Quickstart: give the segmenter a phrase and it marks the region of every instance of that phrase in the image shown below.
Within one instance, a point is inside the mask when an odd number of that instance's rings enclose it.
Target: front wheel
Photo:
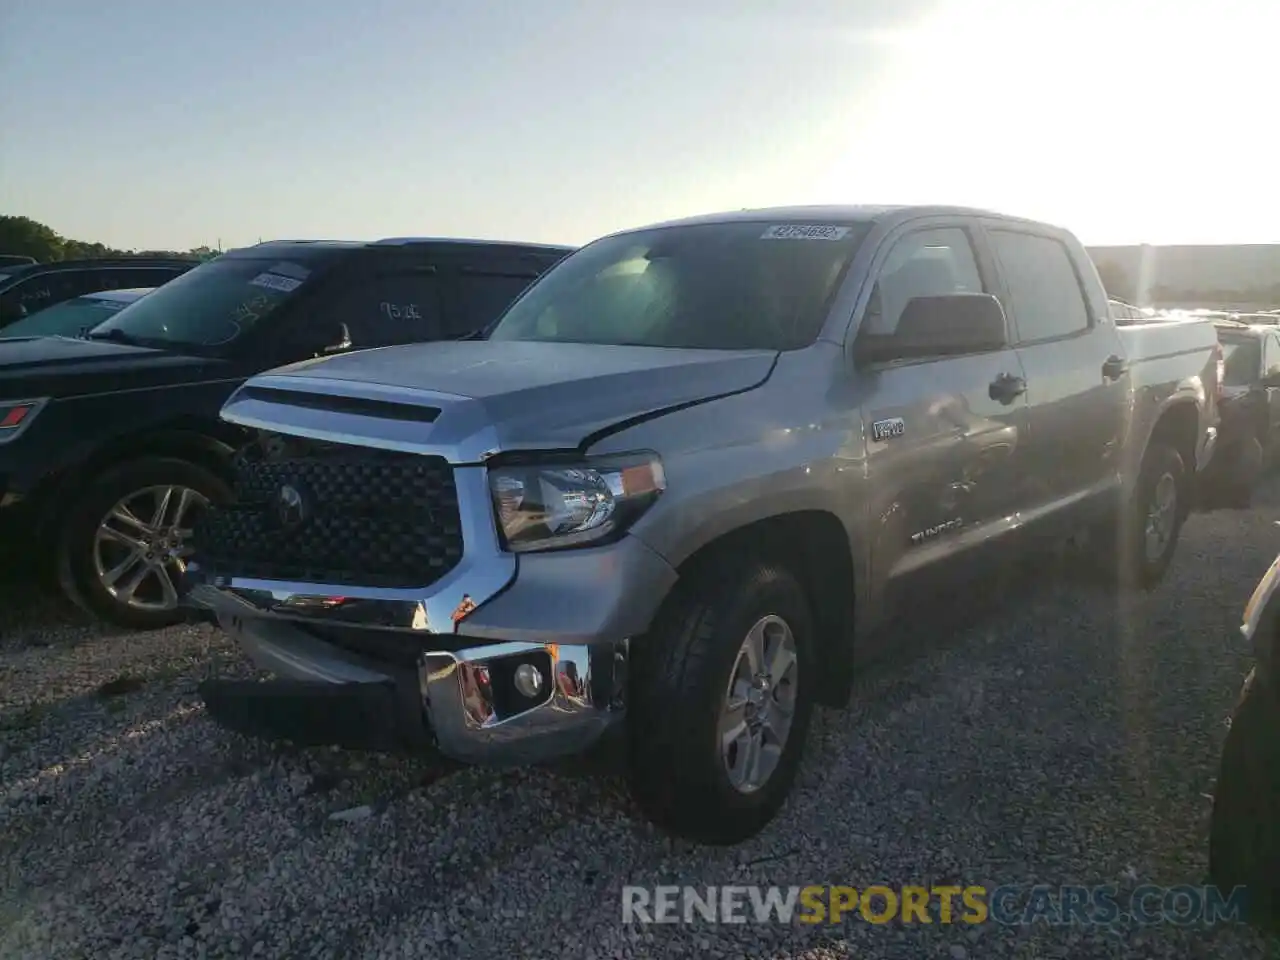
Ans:
[[[208,470],[187,461],[168,458],[147,458],[116,466],[89,486],[65,524],[60,541],[59,572],[64,590],[70,598],[108,622],[131,629],[158,629],[181,621],[180,582],[190,551],[190,534],[197,517],[213,503],[225,502],[232,494],[226,483]]]
[[[1235,712],[1223,750],[1215,792],[1210,837],[1210,876],[1225,896],[1236,886],[1246,887],[1249,919],[1257,924],[1280,931],[1280,695],[1250,674]]]
[[[813,707],[817,678],[814,663],[812,617],[804,590],[788,571],[770,563],[755,563],[733,570],[707,570],[680,587],[680,597],[669,605],[649,635],[635,642],[630,725],[632,791],[651,820],[673,833],[700,842],[730,845],[752,836],[772,820],[787,798],[797,773]]]

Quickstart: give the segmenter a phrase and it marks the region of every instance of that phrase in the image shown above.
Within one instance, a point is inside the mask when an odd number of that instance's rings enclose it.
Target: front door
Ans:
[[[950,586],[955,573],[975,567],[960,558],[989,559],[988,547],[1005,542],[1017,505],[1020,442],[1027,425],[1027,406],[1021,387],[1023,375],[1016,352],[1007,347],[989,353],[887,362],[859,370],[868,400],[862,411],[871,492],[872,578],[885,592],[887,617],[901,611],[904,604],[918,604],[920,591]],[[858,334],[893,334],[905,303],[913,297],[959,293],[993,292],[990,266],[980,267],[969,227],[961,220],[911,229],[893,240],[876,270],[876,280]]]

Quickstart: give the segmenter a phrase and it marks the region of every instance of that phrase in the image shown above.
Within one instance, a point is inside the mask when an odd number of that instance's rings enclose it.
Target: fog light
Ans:
[[[532,699],[538,695],[543,685],[543,675],[535,665],[528,663],[522,663],[516,669],[514,675],[514,685],[519,693],[523,696]]]

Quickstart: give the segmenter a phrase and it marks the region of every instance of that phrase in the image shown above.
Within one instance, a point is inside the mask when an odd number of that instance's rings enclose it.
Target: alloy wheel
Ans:
[[[722,760],[731,785],[741,793],[751,793],[763,787],[774,773],[786,747],[794,717],[798,679],[798,662],[795,638],[788,623],[778,616],[768,615],[756,622],[747,633],[734,662],[720,713],[718,730]]]
[[[117,601],[139,611],[165,611],[174,609],[179,601],[178,580],[186,568],[186,561],[191,553],[190,539],[194,521],[209,505],[207,498],[194,489],[177,484],[144,488],[122,497],[99,523],[93,543],[93,566],[100,585]]]

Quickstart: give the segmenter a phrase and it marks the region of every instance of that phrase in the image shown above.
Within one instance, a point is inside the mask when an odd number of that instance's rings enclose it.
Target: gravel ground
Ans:
[[[215,728],[193,694],[199,678],[244,671],[230,645],[207,626],[131,635],[94,626],[23,583],[0,590],[0,957],[446,957],[450,956],[922,958],[1057,957],[1280,958],[1280,945],[1232,923],[1213,928],[871,925],[858,919],[837,927],[759,925],[623,926],[621,885],[1034,883],[1069,884],[1201,883],[1205,874],[1208,802],[1225,721],[1249,662],[1234,628],[1248,594],[1280,546],[1280,484],[1263,491],[1254,510],[1192,517],[1169,580],[1151,596],[1121,601],[1077,580],[1055,580],[1024,602],[951,628],[907,630],[900,655],[867,671],[851,709],[820,713],[798,791],[779,819],[761,837],[730,851],[702,849],[661,837],[638,818],[618,777],[597,763],[511,773],[444,770],[425,761],[257,744]]]

